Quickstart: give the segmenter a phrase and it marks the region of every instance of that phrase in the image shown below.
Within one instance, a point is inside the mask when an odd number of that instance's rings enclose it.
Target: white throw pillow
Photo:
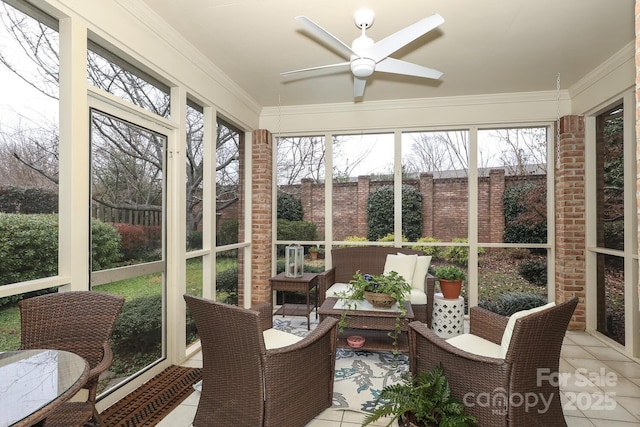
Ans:
[[[425,292],[425,288],[424,283],[428,270],[432,256],[417,256],[416,263],[413,274],[412,284],[412,288],[420,290]],[[398,252],[397,255],[402,256],[411,256]]]
[[[413,273],[416,265],[417,255],[403,255],[401,256],[392,254],[388,254],[386,260],[383,272],[384,274],[388,274],[389,272],[394,271],[404,278],[405,281],[411,284],[413,279]]]
[[[552,302],[545,305],[526,310],[523,310],[515,313],[510,316],[507,324],[503,333],[501,344],[501,358],[505,357],[508,350],[515,325],[516,320],[517,320],[531,314],[542,311],[555,306],[555,302]]]
[[[431,256],[417,256],[415,268],[413,274],[412,284],[412,288],[420,290],[425,291],[425,278],[428,272],[429,265],[432,258]]]

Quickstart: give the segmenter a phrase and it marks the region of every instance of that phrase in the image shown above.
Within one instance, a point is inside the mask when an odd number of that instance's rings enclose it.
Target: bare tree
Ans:
[[[93,201],[118,208],[154,210],[161,206],[162,187],[157,185],[164,173],[163,167],[165,146],[163,138],[142,136],[141,130],[103,116],[99,118],[95,113],[92,117],[93,171],[99,171],[99,177],[94,173]],[[59,64],[58,55],[58,34],[55,30],[3,3],[2,23],[12,45],[0,50],[0,63],[45,96],[54,99],[58,97]],[[126,62],[90,43],[91,49],[88,53],[87,77],[91,84],[162,117],[169,117],[170,100],[167,88]],[[37,173],[52,183],[57,183],[58,134],[56,126],[33,122],[29,127],[23,126],[19,132],[7,132],[6,126],[0,127],[2,145],[0,155],[4,154],[4,165],[10,159],[18,160],[25,170]],[[203,174],[202,155],[202,115],[187,111],[187,201],[188,227],[193,230],[201,220],[202,209],[196,207],[201,203]],[[228,126],[219,125],[216,144],[218,162],[216,166],[220,201],[217,205],[220,210],[238,198],[238,173],[239,133]],[[39,183],[31,179],[22,183]]]
[[[492,139],[498,142],[501,148],[499,158],[502,164],[509,173],[513,175],[525,175],[531,173],[531,166],[535,166],[537,170],[546,172],[546,159],[547,155],[546,138],[546,128],[515,128],[513,129],[498,129],[491,132]]]
[[[468,152],[469,148],[467,131],[449,131],[447,132],[425,132],[412,134],[413,143],[411,146],[411,154],[404,156],[403,163],[405,165],[407,172],[417,173],[424,172],[433,172],[434,175],[441,176],[442,172],[453,170],[463,170],[466,176],[468,167]]]

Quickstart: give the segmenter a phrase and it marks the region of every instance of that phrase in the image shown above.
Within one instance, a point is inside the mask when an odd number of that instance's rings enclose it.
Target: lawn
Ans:
[[[161,294],[162,289],[161,282],[161,274],[157,273],[119,281],[99,286],[94,290],[122,296],[128,301],[138,298]],[[20,317],[18,303],[0,307],[0,351],[16,350],[20,344]],[[202,295],[202,262],[200,258],[187,260],[186,287],[188,293],[196,295]],[[228,258],[220,258],[217,265],[218,271],[223,271],[237,266],[237,260]]]

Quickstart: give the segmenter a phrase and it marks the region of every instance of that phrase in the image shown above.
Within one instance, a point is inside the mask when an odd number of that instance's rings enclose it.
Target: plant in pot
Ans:
[[[401,333],[404,319],[406,317],[405,296],[410,294],[411,286],[405,279],[396,272],[392,271],[386,274],[376,275],[362,274],[358,270],[350,282],[349,290],[338,293],[338,298],[343,299],[347,308],[351,310],[357,309],[358,304],[366,300],[377,308],[390,308],[393,304],[397,302],[397,314],[394,325],[394,330],[389,332],[389,336],[393,339],[393,353],[397,355],[397,340]],[[348,323],[347,317],[348,311],[343,311],[339,325],[341,331],[346,327]]]
[[[414,376],[409,373],[405,374],[401,382],[385,386],[381,391],[376,401],[374,411],[364,418],[363,427],[385,417],[392,417],[387,426],[391,426],[394,421],[398,419],[398,425],[405,427],[460,426],[460,427],[477,425],[477,419],[465,413],[465,406],[460,402],[451,396],[450,386],[441,365],[436,365],[428,372],[422,372],[419,376]]]
[[[310,258],[313,260],[317,259],[319,251],[319,248],[316,246],[310,246],[309,250]]]
[[[445,299],[457,299],[460,295],[463,281],[466,280],[466,275],[464,271],[455,265],[449,265],[435,269],[435,276],[439,283],[441,291]]]

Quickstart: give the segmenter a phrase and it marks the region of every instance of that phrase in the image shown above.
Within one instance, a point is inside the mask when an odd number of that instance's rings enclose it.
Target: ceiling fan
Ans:
[[[294,19],[305,25],[312,34],[344,56],[350,58],[349,62],[344,62],[284,72],[280,74],[286,76],[297,73],[330,68],[345,68],[349,67],[354,77],[354,98],[363,97],[367,78],[372,75],[375,71],[434,79],[439,79],[443,73],[439,71],[416,64],[388,57],[390,55],[443,23],[444,19],[438,14],[427,17],[377,42],[366,36],[366,29],[371,27],[375,16],[374,12],[368,9],[363,9],[354,12],[354,19],[356,26],[362,30],[361,36],[355,39],[350,47],[310,19],[304,16],[299,16]]]

